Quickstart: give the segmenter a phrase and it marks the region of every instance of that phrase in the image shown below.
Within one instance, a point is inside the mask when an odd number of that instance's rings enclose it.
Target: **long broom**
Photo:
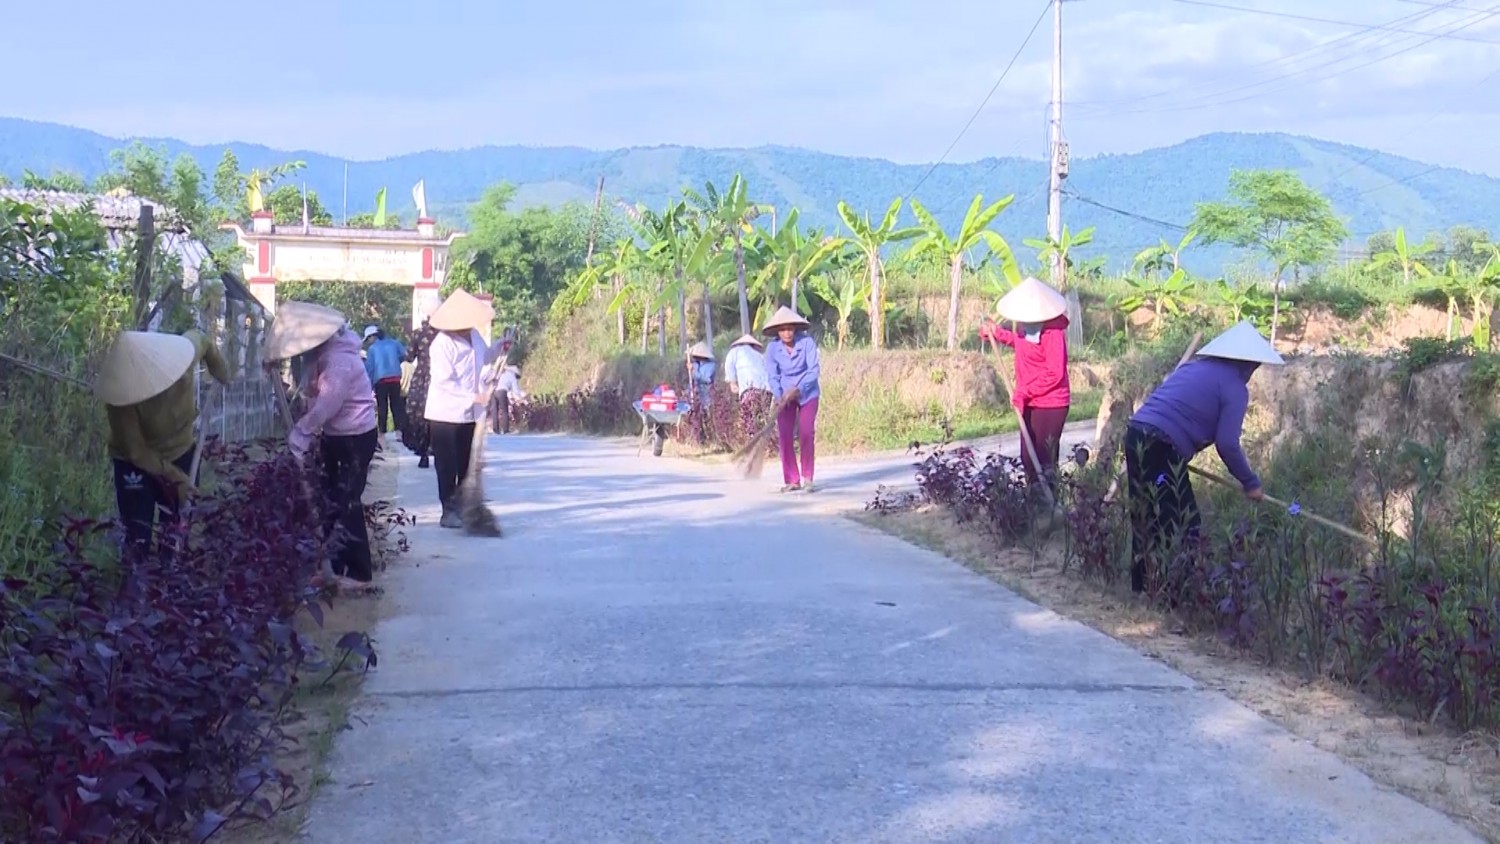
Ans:
[[[772,407],[769,420],[752,436],[748,442],[735,452],[732,459],[737,466],[740,476],[745,479],[758,478],[762,475],[769,437],[776,431],[777,418],[782,410],[794,396],[788,393]]]
[[[1313,513],[1298,505],[1295,513],[1297,517],[1305,518],[1350,538],[1360,541],[1374,547],[1379,547],[1378,541],[1343,524]],[[1188,471],[1222,486],[1233,489],[1240,489],[1241,485],[1221,476],[1189,464]],[[1293,506],[1287,502],[1263,493],[1263,501],[1289,509]]]
[[[460,506],[466,535],[495,538],[502,537],[502,532],[498,520],[486,504],[482,483],[484,456],[489,407],[498,383],[498,374],[505,366],[506,358],[501,358],[495,369],[496,376],[488,382],[485,392],[483,408],[477,421],[472,443],[468,471],[459,489]]]

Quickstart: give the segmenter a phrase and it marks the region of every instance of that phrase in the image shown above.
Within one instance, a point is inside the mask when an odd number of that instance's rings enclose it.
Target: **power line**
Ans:
[[[1150,217],[1104,204],[1085,197],[1074,190],[1068,188],[1066,192],[1069,197],[1082,203],[1108,211],[1118,215],[1179,231],[1185,232],[1189,230],[1188,226],[1183,225]]]
[[[1343,176],[1359,168],[1380,155],[1385,154],[1381,151],[1376,150],[1343,170],[1333,175],[1329,180],[1336,182]],[[1425,119],[1386,143],[1388,143],[1401,140],[1432,123],[1443,112],[1434,112]],[[1474,84],[1471,88],[1477,88],[1500,76],[1500,68],[1484,77]]]
[[[1340,35],[1296,52],[1250,65],[1235,74],[1218,74],[1219,79],[1230,80],[1243,72],[1280,65],[1290,66],[1297,63],[1291,60],[1321,52],[1326,52],[1342,42],[1357,42],[1376,32],[1368,28],[1362,31]],[[1135,103],[1212,87],[1215,83],[1211,80],[1139,96],[1111,100],[1085,101],[1074,101],[1073,106],[1098,109]],[[1443,0],[1445,1],[1424,11],[1415,12],[1387,22],[1386,26],[1413,23],[1446,10],[1459,0]]]
[[[1332,19],[1292,13],[1246,7],[1201,0],[1172,0],[1178,3],[1303,21],[1362,28],[1366,30],[1378,30],[1390,32],[1425,35],[1429,33],[1419,31],[1399,28],[1388,25],[1370,24]],[[1485,44],[1500,45],[1500,40],[1479,37],[1451,34],[1440,37]],[[1449,4],[1433,6],[1440,9]],[[1451,7],[1457,10],[1464,7]]]
[[[913,187],[903,196],[903,202],[909,199],[953,150],[983,111],[1018,60],[1051,8],[1051,1],[1044,3],[1042,11],[1026,37],[979,106],[939,159],[931,164]]]
[[[1430,43],[1438,38],[1439,34],[1366,62],[1309,80],[1300,80],[1292,85],[1257,92],[1242,97],[1214,102],[1202,102],[1185,105],[1143,109],[1128,109],[1109,113],[1113,115],[1154,112],[1168,112],[1187,111],[1241,103],[1271,94],[1280,93],[1307,84],[1324,81],[1386,61]],[[1221,95],[1257,87],[1297,76],[1299,72],[1295,72],[1259,82],[1220,92]],[[1449,32],[1473,26],[1500,13],[1500,4],[1479,14],[1478,18],[1457,26]],[[1345,60],[1338,59],[1318,66],[1325,67]],[[1110,115],[1095,113],[1084,117],[1095,118]]]

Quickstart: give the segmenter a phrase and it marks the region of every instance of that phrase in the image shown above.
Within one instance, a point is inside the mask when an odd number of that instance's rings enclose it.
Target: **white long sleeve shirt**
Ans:
[[[447,332],[438,332],[429,347],[430,373],[429,391],[425,409],[425,418],[429,421],[459,424],[477,421],[482,409],[474,403],[481,387],[481,373],[492,353],[479,331],[471,331],[467,342]]]
[[[522,400],[526,399],[526,394],[519,386],[517,373],[510,368],[506,368],[501,373],[497,382],[496,390],[506,392],[511,399]]]
[[[743,394],[747,389],[770,390],[769,381],[764,355],[748,344],[731,347],[726,357],[724,377],[726,381],[734,384],[737,392]]]

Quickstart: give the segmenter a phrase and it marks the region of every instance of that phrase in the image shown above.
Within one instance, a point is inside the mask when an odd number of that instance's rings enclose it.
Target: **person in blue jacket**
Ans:
[[[1132,532],[1132,590],[1140,593],[1147,588],[1147,569],[1174,540],[1192,538],[1200,532],[1201,518],[1187,470],[1188,462],[1211,443],[1249,500],[1262,499],[1261,480],[1251,467],[1240,442],[1249,402],[1248,382],[1261,365],[1280,365],[1285,362],[1272,346],[1249,322],[1240,322],[1202,348],[1193,360],[1174,371],[1143,403],[1129,421],[1124,442]]]
[[[379,433],[383,436],[390,428],[388,422],[394,417],[396,430],[406,430],[405,404],[401,396],[401,365],[407,355],[406,347],[398,340],[388,337],[379,326],[371,325],[364,330],[364,339],[367,344],[365,366],[375,393]]]
[[[764,326],[763,334],[775,336],[769,343],[765,355],[768,379],[774,399],[778,404],[777,419],[778,442],[784,481],[781,492],[811,493],[814,489],[815,450],[815,426],[819,403],[819,383],[820,365],[818,348],[808,329],[809,323],[789,308],[782,306]]]

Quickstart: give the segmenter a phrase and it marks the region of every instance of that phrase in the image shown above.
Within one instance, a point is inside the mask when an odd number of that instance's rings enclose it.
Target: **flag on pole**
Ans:
[[[417,210],[418,219],[424,219],[428,217],[426,200],[425,195],[425,180],[421,180],[412,188],[412,194]]]
[[[376,201],[376,208],[373,217],[373,226],[376,228],[384,228],[386,221],[386,207],[387,189],[382,187],[377,194]]]

